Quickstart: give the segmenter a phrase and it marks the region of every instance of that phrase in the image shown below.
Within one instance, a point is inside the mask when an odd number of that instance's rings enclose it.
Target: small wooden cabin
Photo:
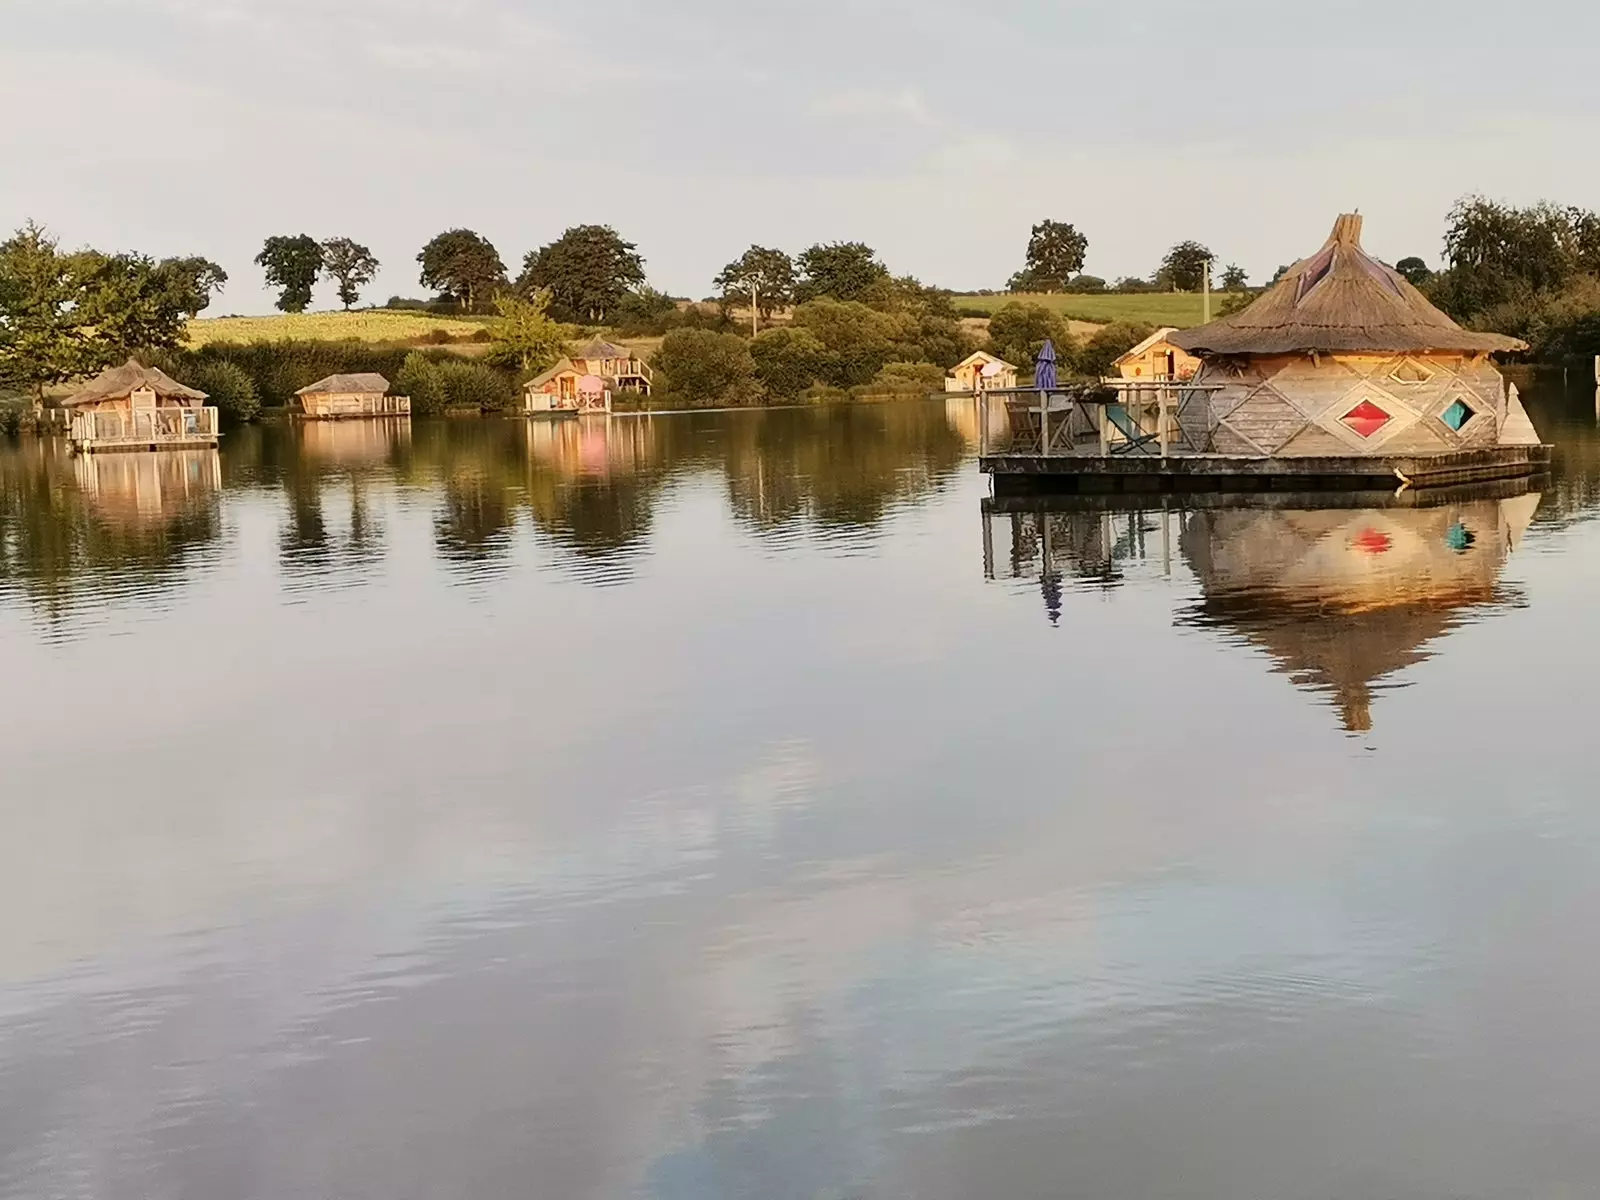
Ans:
[[[571,357],[572,367],[582,375],[594,376],[602,380],[608,390],[638,393],[645,396],[650,394],[653,381],[653,370],[628,349],[596,338]]]
[[[333,374],[296,392],[300,405],[300,414],[308,419],[340,419],[404,416],[410,415],[410,398],[389,395],[390,382],[380,374],[371,373]]]
[[[1191,380],[1201,368],[1200,360],[1174,344],[1170,336],[1180,331],[1175,327],[1168,326],[1159,329],[1115,360],[1113,367],[1119,377],[1125,379],[1174,380]]]
[[[216,446],[219,436],[218,409],[206,405],[207,394],[181,384],[157,369],[146,367],[131,357],[124,365],[106,370],[61,404],[70,412],[70,442],[78,452],[196,448]]]
[[[1368,255],[1361,246],[1362,217],[1344,214],[1320,251],[1293,266],[1280,281],[1244,310],[1207,325],[1169,335],[1171,343],[1203,361],[1194,384],[1215,386],[1203,403],[1190,405],[1183,420],[1187,437],[1211,454],[1245,457],[1296,457],[1431,456],[1463,451],[1538,447],[1541,441],[1513,388],[1508,386],[1490,355],[1528,349],[1525,342],[1499,334],[1465,330],[1438,309],[1400,274]]]
[[[950,370],[945,381],[945,391],[950,392],[973,392],[996,389],[1012,389],[1018,387],[1018,367],[988,352],[980,350],[967,357]]]
[[[524,413],[535,416],[577,415],[581,411],[611,411],[611,394],[600,378],[579,369],[570,357],[564,357],[549,369],[524,384]],[[600,385],[597,393],[595,383]]]

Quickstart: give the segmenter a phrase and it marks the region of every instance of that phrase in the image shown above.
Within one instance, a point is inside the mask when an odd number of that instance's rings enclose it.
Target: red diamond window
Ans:
[[[1342,421],[1346,426],[1363,438],[1371,438],[1393,419],[1390,414],[1383,410],[1370,400],[1363,400],[1360,404],[1343,416]]]

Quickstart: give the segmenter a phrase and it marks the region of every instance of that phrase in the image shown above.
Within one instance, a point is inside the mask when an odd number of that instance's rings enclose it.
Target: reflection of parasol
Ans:
[[[1052,340],[1046,339],[1035,360],[1035,386],[1041,390],[1054,390],[1058,385],[1057,376],[1056,353]]]

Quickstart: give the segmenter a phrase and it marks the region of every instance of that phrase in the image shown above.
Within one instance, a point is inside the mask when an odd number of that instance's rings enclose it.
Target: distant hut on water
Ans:
[[[1368,255],[1361,246],[1362,217],[1344,214],[1321,250],[1293,267],[1247,309],[1204,326],[1171,334],[1169,342],[1203,361],[1194,383],[1219,386],[1204,404],[1191,405],[1184,418],[1185,434],[1214,454],[1248,457],[1428,455],[1499,447],[1537,447],[1541,442],[1513,387],[1509,387],[1489,355],[1528,349],[1517,338],[1462,329],[1395,271]]]

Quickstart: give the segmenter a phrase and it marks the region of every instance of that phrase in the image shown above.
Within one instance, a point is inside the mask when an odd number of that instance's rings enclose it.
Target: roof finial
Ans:
[[[1343,214],[1338,217],[1329,241],[1342,245],[1360,248],[1363,219],[1358,211],[1353,213]]]

